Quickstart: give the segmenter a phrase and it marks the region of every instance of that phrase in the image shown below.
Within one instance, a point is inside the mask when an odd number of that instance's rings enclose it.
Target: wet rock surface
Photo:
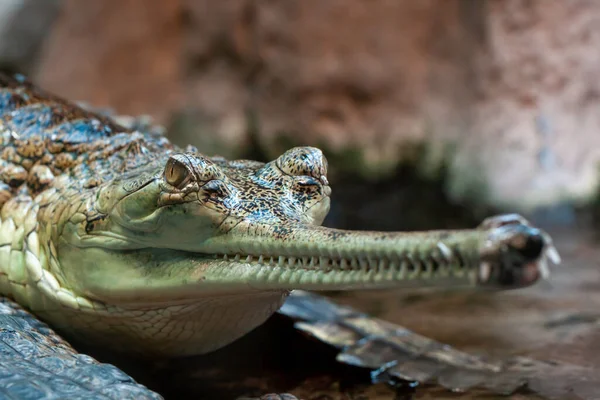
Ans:
[[[91,400],[128,399],[151,400],[161,400],[160,396],[134,381],[122,371],[111,365],[103,364],[84,354],[79,354],[66,342],[57,336],[53,330],[10,300],[3,297],[0,301],[0,399],[35,399],[56,400],[68,398],[85,398]]]

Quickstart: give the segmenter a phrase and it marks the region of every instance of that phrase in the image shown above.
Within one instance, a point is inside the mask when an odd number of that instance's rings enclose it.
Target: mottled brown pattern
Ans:
[[[26,193],[33,197],[51,186],[70,193],[96,189],[102,184],[114,179],[138,177],[134,183],[126,182],[127,190],[134,191],[161,173],[170,155],[174,155],[199,184],[190,192],[173,191],[164,194],[164,205],[183,201],[187,195],[195,196],[199,186],[203,187],[204,201],[226,216],[236,204],[239,218],[257,213],[261,219],[278,218],[304,219],[304,223],[312,221],[303,217],[304,213],[329,193],[327,178],[327,163],[320,150],[312,148],[299,148],[289,151],[274,162],[266,165],[257,162],[241,160],[230,162],[218,157],[212,159],[200,154],[175,147],[166,138],[130,130],[111,121],[104,116],[81,108],[36,88],[21,76],[12,77],[0,76],[0,120],[2,156],[0,174],[4,183],[10,187],[10,194]],[[53,185],[57,176],[69,176],[69,180]],[[3,198],[9,193],[4,189]]]

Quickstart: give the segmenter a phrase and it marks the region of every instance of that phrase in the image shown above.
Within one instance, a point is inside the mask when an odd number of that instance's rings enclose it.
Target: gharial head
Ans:
[[[299,147],[290,150],[274,161],[266,164],[250,161],[240,161],[228,162],[224,160],[191,153],[175,153],[148,170],[126,174],[100,189],[95,207],[99,213],[108,217],[105,221],[99,219],[88,224],[86,230],[91,237],[103,236],[109,232],[115,241],[119,236],[128,248],[134,243],[142,246],[176,248],[183,250],[198,251],[203,242],[216,236],[226,234],[233,230],[246,230],[251,225],[254,229],[277,226],[283,234],[286,225],[295,224],[320,225],[328,212],[331,191],[327,178],[327,161],[319,149],[308,147]]]
[[[174,286],[178,293],[182,293],[181,280],[187,281],[202,276],[203,281],[210,281],[214,265],[218,274],[217,280],[206,287],[207,291],[223,290],[222,284],[236,291],[242,283],[238,275],[227,278],[229,268],[222,267],[224,257],[243,258],[264,256],[262,260],[281,256],[276,245],[270,249],[268,242],[293,244],[294,228],[321,225],[329,210],[331,189],[327,180],[327,160],[319,149],[311,147],[296,147],[286,152],[275,160],[266,164],[247,160],[228,161],[219,157],[210,158],[198,153],[169,153],[142,167],[130,170],[95,188],[93,197],[88,203],[84,222],[74,214],[74,224],[68,224],[63,236],[66,240],[60,255],[62,271],[68,280],[81,284],[88,294],[121,301],[130,296],[148,298],[144,289],[152,290],[154,296],[160,296],[160,287],[170,284],[163,275],[167,274],[179,282]],[[161,268],[154,268],[150,273],[158,275],[153,283],[145,267],[142,274],[139,259],[146,263],[154,256],[174,259],[183,255],[193,258],[193,262],[187,265],[192,271],[182,271],[180,265],[176,274]],[[114,277],[117,269],[120,277],[125,277],[127,269],[136,271],[123,281],[127,286],[120,293],[118,282],[108,285],[104,284],[105,276]],[[90,259],[93,265],[86,280],[82,275],[81,257],[85,252],[95,254]],[[131,275],[144,276],[144,286],[131,291],[135,285]],[[71,254],[77,258],[74,278],[69,280]]]
[[[350,289],[403,286],[420,286],[512,288],[530,285],[544,275],[547,250],[552,248],[549,236],[519,219],[487,222],[476,230],[398,233],[349,231],[320,227],[329,209],[331,189],[327,180],[327,162],[320,149],[297,146],[268,164],[251,161],[229,161],[219,158],[209,158],[197,153],[169,153],[94,188],[94,195],[86,198],[83,219],[80,210],[68,216],[58,242],[59,282],[78,296],[125,310],[154,310],[164,324],[176,324],[178,310],[194,308],[196,325],[195,333],[185,340],[180,337],[160,341],[160,335],[151,339],[172,353],[193,354],[212,350],[230,342],[261,323],[276,310],[290,289]],[[201,317],[207,300],[215,308],[237,315],[236,319]],[[124,335],[134,339],[147,333],[128,319]]]

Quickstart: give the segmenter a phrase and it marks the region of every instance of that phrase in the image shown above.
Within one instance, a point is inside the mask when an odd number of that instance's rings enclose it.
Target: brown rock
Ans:
[[[345,155],[345,169],[375,177],[384,175],[409,156],[415,142],[427,143],[428,157],[418,168],[426,172],[450,157],[449,191],[455,199],[471,199],[515,210],[554,203],[563,199],[586,198],[596,190],[600,144],[598,111],[600,84],[596,76],[600,66],[595,50],[600,44],[600,4],[590,1],[553,2],[512,0],[493,2],[461,0],[370,0],[292,0],[277,2],[187,0],[171,1],[147,0],[107,1],[82,4],[74,0],[67,0],[56,28],[51,34],[38,77],[42,84],[64,96],[114,108],[121,113],[148,113],[164,123],[174,115],[179,117],[170,134],[178,143],[192,142],[205,152],[234,157],[248,154],[248,148],[257,143],[260,149],[272,158],[291,145],[309,144],[323,147],[327,154]],[[446,146],[455,145],[456,152],[448,153]]]
[[[263,65],[256,83],[256,108],[261,126],[261,138],[267,149],[273,149],[282,134],[291,137],[292,143],[317,144],[333,150],[359,148],[367,165],[376,172],[403,160],[402,146],[415,140],[424,140],[433,148],[445,142],[455,143],[458,150],[452,162],[450,189],[455,198],[472,198],[506,208],[526,209],[563,200],[590,196],[596,188],[600,142],[600,123],[596,110],[600,88],[596,75],[600,62],[592,50],[600,46],[599,4],[590,1],[552,2],[510,0],[504,2],[436,1],[314,1],[271,3],[257,9],[257,46]]]
[[[395,164],[400,156],[399,151],[407,141],[423,139],[427,131],[424,114],[426,110],[431,62],[430,47],[434,25],[452,22],[456,2],[418,1],[328,1],[310,0],[275,3],[257,9],[257,34],[258,50],[263,66],[256,82],[256,107],[260,122],[261,139],[268,149],[272,149],[281,135],[289,136],[294,143],[319,144],[334,151],[342,151],[351,148],[360,148],[368,165]]]
[[[163,124],[178,105],[180,87],[181,39],[180,5],[178,0],[163,1],[157,0],[113,0],[86,2],[75,0],[64,0],[62,11],[50,36],[40,64],[36,80],[46,88],[72,100],[85,101],[97,107],[109,107],[125,114],[150,114]]]
[[[562,199],[587,197],[595,190],[598,179],[598,162],[600,154],[600,121],[598,114],[600,82],[597,78],[600,62],[593,49],[600,47],[600,3],[591,1],[553,2],[512,0],[503,2],[488,2],[484,14],[485,38],[476,55],[474,66],[472,88],[476,96],[470,108],[471,119],[455,164],[454,192],[460,196],[468,192],[466,188],[479,179],[488,182],[488,200],[500,205],[529,207],[550,204]]]
[[[252,0],[227,1],[217,2],[208,0],[182,0],[185,17],[184,57],[182,63],[186,72],[184,89],[186,106],[170,133],[172,138],[180,144],[194,143],[198,148],[210,153],[217,153],[227,157],[237,157],[244,153],[249,144],[248,136],[251,93],[249,81],[256,64],[253,11],[255,6]]]

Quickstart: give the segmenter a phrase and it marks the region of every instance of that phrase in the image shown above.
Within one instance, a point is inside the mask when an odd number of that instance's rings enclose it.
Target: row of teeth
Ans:
[[[465,261],[460,255],[458,251],[454,252],[444,245],[441,250],[426,257],[421,256],[413,257],[410,253],[396,254],[397,260],[393,260],[384,257],[375,259],[355,258],[345,259],[347,258],[314,257],[268,256],[262,255],[258,256],[252,255],[243,256],[239,254],[233,255],[224,254],[216,255],[215,258],[227,261],[241,262],[281,267],[328,270],[364,270],[387,271],[391,270],[416,272],[421,271],[433,272],[446,269],[450,267],[461,269],[466,266]]]

